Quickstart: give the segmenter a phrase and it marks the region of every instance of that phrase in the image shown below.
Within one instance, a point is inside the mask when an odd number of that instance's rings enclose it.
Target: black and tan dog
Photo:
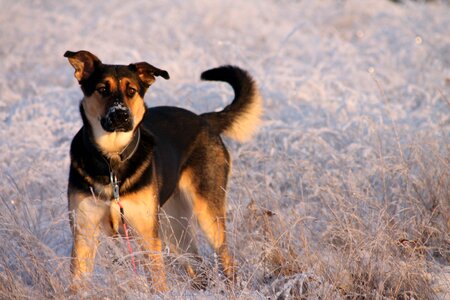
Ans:
[[[141,243],[151,262],[149,266],[154,288],[161,291],[166,289],[166,277],[161,248],[161,240],[158,233],[160,208],[167,202],[167,212],[180,220],[173,225],[180,227],[186,204],[182,202],[190,198],[192,210],[211,245],[219,255],[225,274],[232,281],[235,277],[235,265],[226,244],[226,187],[231,164],[229,154],[221,138],[221,133],[242,142],[250,137],[258,123],[261,112],[261,100],[256,86],[248,73],[236,67],[227,66],[205,71],[201,79],[227,82],[234,88],[235,98],[232,103],[219,112],[212,112],[198,115],[184,109],[173,107],[160,107],[148,108],[144,102],[144,95],[157,76],[169,79],[168,73],[145,62],[123,65],[105,65],[94,55],[86,51],[68,52],[64,55],[75,69],[75,75],[84,94],[80,107],[83,125],[72,141],[68,193],[74,239],[71,270],[76,280],[93,270],[94,260],[99,234],[103,232],[109,235],[117,235],[122,218],[117,201],[123,206],[124,221],[140,235]],[[184,228],[179,228],[178,235]]]

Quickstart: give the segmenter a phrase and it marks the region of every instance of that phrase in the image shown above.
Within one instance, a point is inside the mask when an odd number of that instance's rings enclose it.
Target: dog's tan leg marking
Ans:
[[[84,274],[91,273],[94,267],[94,262],[100,231],[103,230],[109,234],[112,233],[109,223],[109,205],[101,200],[96,200],[90,195],[75,191],[69,193],[69,209],[72,213],[71,218],[71,222],[74,241],[72,251],[71,271],[75,281],[82,278]]]
[[[225,221],[226,219],[225,212],[216,208],[212,208],[207,199],[204,198],[197,194],[193,198],[194,212],[198,220],[200,226],[210,243],[218,254],[221,260],[225,275],[231,280],[234,281],[235,271],[234,261],[229,253],[226,243],[226,233]]]
[[[124,208],[125,220],[131,227],[135,229],[140,236],[139,242],[146,253],[146,255],[150,262],[147,267],[151,275],[153,286],[156,291],[162,292],[167,290],[165,266],[162,254],[162,243],[158,233],[158,208],[159,206],[155,191],[151,188],[145,188],[136,193],[126,195],[120,200]],[[118,206],[114,203],[117,211],[119,210]]]
[[[221,199],[208,199],[202,196],[197,187],[193,179],[193,175],[190,170],[186,170],[182,175],[180,185],[191,194],[193,206],[193,211],[203,232],[204,232],[209,242],[219,256],[225,273],[229,280],[235,282],[235,272],[236,267],[234,261],[229,252],[226,242],[226,231],[225,220],[226,222],[225,192],[221,193],[220,194]]]

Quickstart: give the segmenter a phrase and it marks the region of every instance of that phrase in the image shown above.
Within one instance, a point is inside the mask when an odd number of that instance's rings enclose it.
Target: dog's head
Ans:
[[[84,94],[82,102],[82,108],[86,118],[93,130],[94,137],[99,144],[113,136],[118,136],[122,137],[123,143],[118,142],[117,147],[120,148],[121,144],[125,143],[136,127],[142,121],[146,108],[143,98],[145,93],[149,87],[155,80],[157,75],[169,80],[169,75],[167,71],[157,68],[145,62],[134,63],[129,65],[112,65],[104,64],[94,55],[87,51],[82,50],[77,52],[67,51],[64,55],[75,69],[75,77],[78,81]]]
[[[145,111],[145,105],[143,99],[144,95],[148,88],[155,80],[156,75],[169,80],[169,75],[166,71],[155,67],[145,62],[134,63],[129,65],[110,65],[104,64],[94,55],[87,51],[82,51],[75,52],[68,51],[63,55],[68,58],[70,63],[75,69],[75,77],[78,81],[84,94],[84,98],[82,104],[91,126],[96,126],[92,122],[98,122],[104,131],[109,132],[125,132],[132,131],[135,127],[141,121]]]

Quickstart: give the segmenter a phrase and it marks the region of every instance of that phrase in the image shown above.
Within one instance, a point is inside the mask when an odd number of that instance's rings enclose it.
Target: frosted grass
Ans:
[[[189,279],[177,265],[178,257],[166,252],[171,293],[160,297],[225,298],[329,298],[362,297],[444,298],[449,289],[449,160],[450,8],[445,2],[395,4],[389,1],[242,1],[184,1],[111,1],[107,3],[77,1],[25,3],[1,0],[0,25],[0,199],[0,297],[5,298],[50,298],[70,295],[68,288],[71,239],[67,213],[66,191],[70,141],[81,125],[78,108],[81,95],[71,68],[62,56],[66,50],[90,50],[107,63],[124,63],[145,61],[169,71],[172,80],[156,82],[145,97],[148,105],[178,105],[199,113],[220,109],[232,99],[231,89],[225,84],[199,82],[200,72],[224,64],[236,64],[251,72],[260,86],[264,100],[264,124],[253,141],[242,145],[226,140],[235,162],[228,195],[230,244],[240,265],[239,284],[234,290],[226,290],[218,270],[217,260],[203,241],[201,250],[206,256],[203,267],[212,281],[206,292],[190,288]],[[148,298],[151,293],[143,274],[133,275],[127,263],[123,245],[104,238],[95,272],[88,289],[76,297]],[[110,263],[119,256],[121,264]]]

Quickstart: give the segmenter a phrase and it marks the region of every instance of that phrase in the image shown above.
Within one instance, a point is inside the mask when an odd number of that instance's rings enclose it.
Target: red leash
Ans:
[[[134,272],[137,274],[137,271],[134,257],[128,233],[127,227],[124,216],[124,209],[120,201],[119,188],[117,177],[111,171],[110,175],[110,178],[112,186],[114,199],[118,205],[120,209],[121,222],[122,222],[126,240],[128,249],[130,254]]]
[[[137,271],[134,257],[132,248],[129,237],[126,223],[124,217],[124,209],[119,199],[116,200],[116,201],[119,206],[120,210],[121,219],[123,226],[124,231],[127,244],[128,248],[130,254],[134,272],[137,274]]]

